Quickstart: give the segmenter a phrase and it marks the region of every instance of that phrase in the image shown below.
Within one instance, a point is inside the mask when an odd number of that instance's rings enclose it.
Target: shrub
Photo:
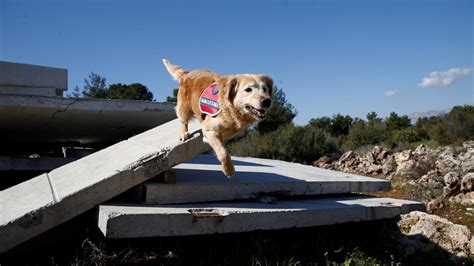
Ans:
[[[323,155],[329,155],[333,157],[339,156],[340,152],[333,138],[326,132],[311,126],[295,126],[290,124],[283,126],[272,132],[266,134],[262,134],[257,131],[252,131],[242,138],[229,144],[229,148],[232,154],[240,156],[247,156],[298,162],[309,164]]]

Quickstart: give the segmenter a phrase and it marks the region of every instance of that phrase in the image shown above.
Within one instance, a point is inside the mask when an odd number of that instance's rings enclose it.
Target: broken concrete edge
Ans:
[[[97,208],[97,223],[99,228],[107,238],[139,238],[213,234],[246,232],[258,230],[276,230],[290,228],[299,228],[355,222],[392,218],[415,210],[424,211],[424,205],[418,202],[386,198],[365,199],[359,195],[354,195],[351,203],[340,202],[336,199],[332,203],[325,199],[312,199],[286,201],[269,204],[249,202],[226,202],[203,204],[189,204],[144,206],[136,204],[128,204],[112,203],[101,205]],[[205,212],[197,215],[197,211]]]
[[[112,172],[108,170],[100,174],[104,177],[98,181],[80,181],[80,187],[72,191],[57,191],[58,183],[54,184],[54,177],[57,170],[39,176],[0,192],[0,236],[0,254],[35,236],[40,234],[86,211],[103,202],[108,200],[149,179],[167,170],[171,167],[191,158],[198,154],[208,150],[209,146],[202,141],[202,130],[197,130],[187,142],[172,141],[173,148],[158,149],[144,144],[138,145],[136,141],[126,140],[101,151],[129,142],[140,147],[155,150],[147,153],[139,159]],[[82,160],[89,160],[93,157],[100,157],[100,151],[76,161],[77,165]],[[61,182],[64,187],[66,180],[74,180],[74,176],[69,175]],[[152,134],[156,128],[142,134]],[[176,120],[167,123],[174,126]],[[35,198],[37,195],[40,199]]]
[[[50,67],[28,64],[0,61],[0,86],[19,86],[23,87],[54,88],[65,90],[67,90],[68,84],[68,70],[64,68],[60,68]]]

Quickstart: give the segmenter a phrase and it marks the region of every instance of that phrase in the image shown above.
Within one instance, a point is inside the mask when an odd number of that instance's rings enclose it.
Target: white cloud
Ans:
[[[389,90],[385,92],[385,96],[390,97],[394,96],[397,92],[396,90]]]
[[[450,85],[455,82],[455,80],[463,77],[468,75],[472,72],[473,68],[452,68],[447,71],[441,72],[434,72],[430,73],[428,77],[423,78],[423,80],[417,85],[420,87],[425,88],[435,86],[446,86]]]

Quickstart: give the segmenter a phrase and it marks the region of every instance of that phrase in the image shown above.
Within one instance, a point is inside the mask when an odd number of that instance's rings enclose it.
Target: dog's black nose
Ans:
[[[263,108],[269,108],[271,106],[272,100],[269,98],[265,98],[267,99],[262,100],[261,104]]]

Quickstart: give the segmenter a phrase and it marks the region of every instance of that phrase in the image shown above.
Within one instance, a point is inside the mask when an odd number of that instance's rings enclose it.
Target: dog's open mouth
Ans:
[[[256,118],[256,119],[261,120],[265,119],[266,115],[266,111],[263,109],[257,109],[249,105],[246,105],[245,107],[247,111],[249,111],[250,114]]]

